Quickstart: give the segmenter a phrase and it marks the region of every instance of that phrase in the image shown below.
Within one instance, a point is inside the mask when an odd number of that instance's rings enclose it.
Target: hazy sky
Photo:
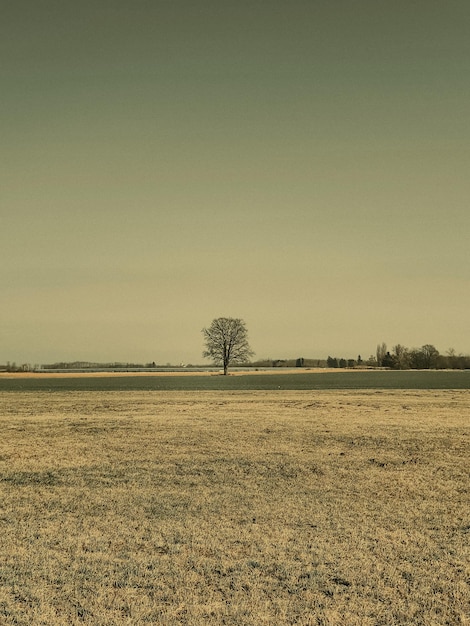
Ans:
[[[470,157],[470,5],[468,0],[293,0],[287,1],[236,0],[4,0],[0,25],[1,134],[0,201],[0,271],[3,302],[0,329],[0,361],[41,363],[61,360],[202,362],[202,328],[218,315],[244,318],[257,359],[370,355],[378,342],[419,346],[431,342],[440,350],[470,351]]]

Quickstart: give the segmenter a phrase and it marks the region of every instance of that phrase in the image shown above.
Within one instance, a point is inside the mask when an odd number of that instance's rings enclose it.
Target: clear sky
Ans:
[[[245,319],[256,359],[370,355],[379,341],[411,347],[432,343],[441,351],[470,352],[470,209],[470,5],[468,0],[271,0],[5,0],[0,21],[1,138],[0,147],[0,270],[2,299],[0,361],[44,363],[60,360],[202,362],[202,328],[221,315]]]

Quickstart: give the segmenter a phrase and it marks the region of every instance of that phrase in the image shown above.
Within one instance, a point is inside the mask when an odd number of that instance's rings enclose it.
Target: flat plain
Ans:
[[[470,389],[425,390],[278,390],[262,391],[0,391],[0,624],[5,625],[63,625],[180,624],[369,626],[470,624],[470,465]]]

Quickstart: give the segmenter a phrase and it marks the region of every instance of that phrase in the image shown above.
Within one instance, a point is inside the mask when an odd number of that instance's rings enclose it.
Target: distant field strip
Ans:
[[[144,391],[148,390],[165,391],[186,391],[297,390],[398,389],[470,389],[470,370],[459,371],[415,371],[387,371],[319,372],[252,374],[247,373],[225,376],[216,374],[208,375],[181,374],[177,375],[141,375],[135,376],[111,375],[107,376],[77,375],[69,377],[52,377],[44,373],[31,378],[19,374],[14,377],[0,377],[0,391]]]

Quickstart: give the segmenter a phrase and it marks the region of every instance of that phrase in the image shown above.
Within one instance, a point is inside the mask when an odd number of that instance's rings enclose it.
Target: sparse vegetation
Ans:
[[[75,625],[162,624],[166,626],[212,624],[257,626],[261,624],[376,626],[470,624],[469,509],[469,391],[375,391],[177,392],[1,393],[0,490],[2,509],[0,520],[0,624],[5,625]]]

